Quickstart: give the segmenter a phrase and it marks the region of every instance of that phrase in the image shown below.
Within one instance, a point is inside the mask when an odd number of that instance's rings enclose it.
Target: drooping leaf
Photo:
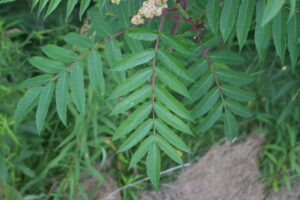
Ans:
[[[41,91],[36,114],[36,123],[37,129],[39,133],[42,131],[44,125],[44,121],[45,121],[52,98],[53,94],[54,84],[51,80],[46,86],[45,85]]]
[[[122,122],[122,123],[115,132],[113,137],[113,141],[114,141],[123,137],[133,130],[147,118],[150,113],[152,109],[152,104],[150,103],[145,103],[137,109],[132,113],[130,115],[126,120]]]
[[[233,113],[242,117],[248,118],[253,116],[252,115],[252,114],[250,110],[246,107],[245,107],[238,103],[234,101],[228,99],[228,100],[225,101],[226,107]]]
[[[127,31],[128,36],[134,39],[139,40],[150,41],[154,41],[156,40],[158,36],[158,32],[154,30],[150,29],[142,28],[133,28],[135,29],[131,29]]]
[[[161,38],[162,42],[179,52],[184,54],[188,54],[191,53],[191,50],[186,46],[187,45],[175,36],[168,33],[165,33],[165,32],[161,34]]]
[[[46,6],[49,1],[50,0],[40,0],[39,2],[38,13],[38,17],[39,17],[41,13]]]
[[[148,62],[154,57],[155,53],[155,51],[153,50],[145,50],[147,51],[137,52],[139,53],[134,53],[123,58],[117,62],[113,64],[112,70],[115,71],[123,71],[137,66]]]
[[[158,131],[166,140],[177,148],[183,151],[187,152],[191,152],[190,150],[180,137],[173,132],[165,123],[158,119],[154,122],[155,127]]]
[[[290,0],[290,7],[289,16],[287,22],[289,22],[292,18],[295,14],[296,16],[295,8],[296,10],[296,0]]]
[[[62,0],[51,0],[46,13],[44,17],[44,19],[50,15],[57,7],[61,1]]]
[[[77,63],[74,63],[70,70],[70,80],[71,92],[73,99],[74,102],[79,112],[82,114],[85,112],[85,99],[84,80],[84,74],[82,64],[79,62],[75,62]]]
[[[285,55],[286,49],[286,41],[287,35],[286,28],[287,30],[286,24],[287,14],[284,9],[283,11],[278,12],[278,14],[274,17],[272,26],[273,28],[273,37],[275,48],[281,60],[282,65],[284,62]]]
[[[239,54],[229,51],[214,51],[209,54],[210,58],[212,59],[214,63],[218,63],[232,65],[240,65],[245,63],[245,59]]]
[[[165,51],[159,50],[158,51],[158,57],[160,60],[164,65],[166,67],[171,71],[178,76],[179,76],[187,80],[192,81],[194,81],[193,80],[186,70],[183,67],[183,63],[180,62],[174,57],[170,54]]]
[[[297,42],[297,37],[299,34],[299,28],[297,20],[297,16],[296,14],[292,16],[288,23],[287,27],[287,31],[288,37],[287,35],[288,45],[288,49],[291,61],[292,70],[294,71],[297,61],[297,60],[299,53]]]
[[[17,106],[14,117],[15,121],[15,128],[17,127],[22,119],[38,104],[38,101],[42,87],[35,87],[30,89],[29,89],[20,100],[17,105]]]
[[[88,73],[92,84],[96,91],[100,93],[104,94],[105,90],[105,83],[103,75],[102,62],[100,55],[96,50],[93,50],[89,53],[88,58]]]
[[[254,10],[256,1],[254,0],[243,0],[241,4],[239,10],[239,12],[237,20],[237,36],[240,49],[242,49],[243,45],[244,45],[247,38],[251,23]]]
[[[221,104],[217,104],[209,113],[201,124],[196,128],[196,132],[204,132],[211,128],[220,118],[223,112],[223,105]]]
[[[157,103],[156,103],[154,108],[155,110],[156,115],[157,113],[158,118],[164,121],[168,124],[177,129],[178,130],[183,131],[181,132],[186,133],[192,135],[194,135],[193,134],[189,127],[180,119],[173,114],[163,106],[161,104]]]
[[[238,134],[238,125],[236,119],[229,110],[225,109],[224,124],[225,134],[226,136],[229,141],[233,141],[237,136]]]
[[[70,83],[70,79],[69,74],[68,72],[64,72],[63,75],[62,73],[58,79],[56,86],[56,91],[55,95],[56,99],[56,109],[59,117],[64,124],[65,125],[67,125],[67,120],[66,122],[67,116],[66,114],[67,110],[67,105],[69,93],[68,92],[69,87]]]
[[[63,71],[65,69],[65,65],[63,63],[56,61],[41,57],[35,56],[31,58],[30,57],[29,61],[33,66],[39,69],[44,72],[49,73],[59,73]]]
[[[217,102],[219,98],[219,92],[218,88],[212,88],[200,102],[193,108],[192,113],[192,114],[194,118],[198,118],[203,115],[207,113]]]
[[[155,72],[157,76],[157,77],[171,89],[180,94],[186,97],[190,98],[190,95],[187,89],[183,83],[170,73],[162,68],[158,67],[157,66]]]
[[[76,5],[78,1],[79,0],[68,0],[66,14],[66,18],[68,18]]]
[[[124,95],[134,90],[139,87],[147,81],[151,77],[152,73],[152,69],[150,68],[145,68],[135,73],[135,75],[134,75],[122,83],[111,93],[110,98],[116,98],[120,96]]]
[[[261,26],[263,26],[265,25],[275,17],[281,9],[283,5],[285,2],[285,0],[276,0],[276,2],[274,1],[269,0],[266,5],[263,11],[263,18],[261,24]]]
[[[245,85],[250,83],[255,79],[252,76],[242,73],[231,70],[227,70],[219,69],[215,71],[217,72],[216,73],[218,78],[219,79],[228,83],[230,83],[236,85]]]
[[[126,98],[124,99],[119,103],[118,103],[112,112],[111,115],[115,115],[123,112],[130,109],[131,108],[139,103],[140,103],[147,98],[151,96],[152,92],[152,87],[149,85],[146,86],[136,91]]]
[[[118,152],[123,152],[133,147],[134,146],[144,138],[149,132],[153,126],[153,121],[151,118],[140,125],[139,128],[137,128],[135,132],[130,135],[123,143],[119,149]]]
[[[175,149],[164,139],[160,136],[159,135],[155,135],[155,141],[160,149],[165,152],[168,156],[176,162],[180,164],[183,164],[183,162],[180,156],[177,154],[176,149]]]
[[[257,4],[256,5],[256,21],[255,34],[254,36],[256,48],[258,52],[259,58],[262,59],[264,54],[264,52],[268,45],[270,39],[272,28],[271,29],[272,24],[270,22],[261,27],[261,25],[263,18],[263,13],[265,6],[265,0],[259,0]]]
[[[147,174],[151,181],[151,182],[156,189],[157,191],[158,189],[160,177],[160,167],[161,161],[160,152],[158,147],[156,143],[151,143],[153,144],[149,147],[149,151],[148,153],[146,162],[147,170]]]
[[[189,111],[185,108],[183,104],[182,104],[171,94],[165,89],[164,88],[156,87],[155,90],[155,94],[158,100],[167,107],[179,116],[183,118],[188,120],[193,121],[193,119]]]
[[[70,63],[76,60],[77,56],[78,57],[76,53],[71,50],[70,50],[54,45],[49,44],[42,47],[43,52],[49,57],[55,60],[67,63]]]
[[[153,144],[154,138],[153,136],[150,136],[144,140],[142,144],[141,144],[133,155],[130,162],[129,167],[130,168],[131,168],[137,164],[146,154],[149,150],[149,147]]]
[[[33,87],[42,85],[46,83],[52,79],[54,77],[50,74],[43,74],[45,75],[40,75],[26,80],[20,83],[18,86],[20,88]]]
[[[247,91],[234,87],[227,85],[222,85],[221,88],[222,92],[228,97],[238,101],[245,102],[251,101],[255,100],[255,96],[251,93]]]
[[[222,9],[220,21],[220,28],[224,41],[228,41],[227,40],[235,24],[236,17],[238,13],[239,4],[239,0],[224,0],[224,4]]]
[[[80,9],[79,14],[80,20],[81,20],[84,13],[90,4],[91,0],[81,0],[80,5]]]
[[[89,49],[89,48],[93,47],[94,44],[93,43],[90,39],[79,34],[74,32],[71,32],[64,36],[64,40],[68,43],[75,46],[76,47],[85,49]]]
[[[209,0],[206,7],[206,15],[208,22],[208,24],[211,30],[214,34],[217,34],[219,25],[220,15],[221,11],[220,0]]]

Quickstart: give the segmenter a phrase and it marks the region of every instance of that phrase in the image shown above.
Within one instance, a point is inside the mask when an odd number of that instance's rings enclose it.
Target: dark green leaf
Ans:
[[[42,47],[43,52],[49,57],[55,60],[63,62],[68,63],[75,61],[77,57],[78,57],[76,53],[70,50],[57,46],[49,44],[47,45]]]
[[[74,102],[79,112],[82,114],[85,112],[85,96],[84,83],[84,79],[83,68],[80,62],[77,62],[73,64],[70,70],[70,80],[71,92],[73,99]]]
[[[46,58],[36,56],[31,58],[30,57],[29,61],[33,66],[47,73],[58,73],[62,72],[65,68],[65,65],[63,63],[56,61],[51,60]]]
[[[180,164],[183,164],[183,162],[180,156],[177,154],[176,149],[175,149],[164,139],[158,135],[155,135],[155,140],[160,149],[165,152],[168,156],[176,162]]]
[[[152,41],[156,40],[158,36],[158,32],[151,29],[141,28],[133,28],[135,29],[131,29],[127,31],[128,36],[134,39],[139,40]]]
[[[222,85],[221,87],[222,93],[223,93],[230,98],[231,98],[238,101],[245,102],[251,101],[255,100],[255,96],[251,93],[247,91],[234,87],[227,85]]]
[[[217,72],[216,73],[218,78],[219,79],[223,81],[236,85],[245,85],[251,83],[254,79],[253,77],[246,74],[230,70],[225,70],[219,69],[215,71]]]
[[[252,115],[251,111],[247,108],[236,102],[231,100],[226,100],[225,103],[226,103],[226,107],[232,112],[235,114],[240,116],[243,117],[247,118],[252,117]]]
[[[94,44],[93,43],[90,39],[79,34],[74,32],[70,33],[68,33],[64,38],[64,39],[66,42],[79,48],[88,49],[92,47],[93,47]]]
[[[51,14],[57,7],[61,1],[62,0],[51,0],[46,13],[44,17],[45,18]]]
[[[220,17],[221,6],[220,5],[220,0],[209,0],[206,7],[206,15],[208,22],[208,24],[211,30],[214,34],[217,34],[218,30],[219,23]]]
[[[46,118],[50,104],[52,99],[54,86],[53,82],[49,82],[46,86],[45,85],[41,91],[41,94],[39,100],[36,115],[36,123],[37,129],[39,133],[41,132],[44,125],[44,122]]]
[[[214,63],[218,63],[232,65],[240,65],[245,63],[245,61],[243,57],[236,53],[229,51],[213,51],[215,52],[211,52],[209,55],[213,61]]]
[[[123,152],[133,147],[134,146],[144,138],[149,132],[153,126],[153,121],[151,118],[140,125],[139,128],[137,128],[135,132],[130,135],[123,143],[119,149],[118,152]]]
[[[56,107],[58,115],[62,122],[66,125],[67,125],[66,118],[67,120],[67,114],[66,116],[67,109],[67,105],[69,93],[68,92],[70,81],[69,73],[68,72],[64,72],[63,75],[62,73],[58,79],[56,87],[56,95],[55,93],[56,99]]]
[[[155,127],[158,131],[166,140],[177,148],[183,151],[187,152],[191,152],[190,150],[180,137],[173,132],[165,123],[158,119],[154,121]]]
[[[146,119],[152,110],[152,104],[150,103],[145,103],[136,110],[124,121],[122,123],[118,128],[114,134],[113,138],[113,142],[114,141],[123,137],[133,130]]]
[[[141,144],[133,155],[130,162],[129,168],[131,168],[137,164],[146,154],[149,150],[149,147],[153,144],[154,140],[153,136],[149,136],[148,138],[144,140],[142,144]]]
[[[78,1],[79,0],[68,0],[67,9],[66,13],[66,17],[68,18],[76,5]]]
[[[288,23],[287,27],[288,41],[288,49],[291,61],[292,70],[294,71],[297,61],[297,60],[299,53],[297,42],[297,38],[299,35],[299,29],[297,21],[296,13],[295,15],[293,15]]]
[[[162,42],[179,52],[185,54],[190,54],[191,52],[191,50],[186,46],[187,45],[175,36],[168,33],[163,33],[162,32],[161,37]]]
[[[225,134],[228,140],[230,141],[234,141],[236,138],[238,134],[238,125],[236,119],[229,110],[225,109],[224,124]]]
[[[196,132],[204,132],[211,128],[220,118],[223,112],[223,106],[222,104],[218,104],[211,110],[208,115],[200,125],[196,128]]]
[[[286,10],[282,10],[274,17],[272,26],[273,28],[273,37],[275,48],[281,60],[282,65],[284,62],[285,55],[286,49],[286,42],[287,34],[286,29],[287,29],[286,25],[287,13],[284,11]]]
[[[120,96],[124,95],[134,90],[139,87],[147,81],[151,77],[152,73],[152,68],[145,68],[147,69],[143,69],[135,73],[135,75],[134,75],[122,83],[111,93],[110,98],[116,98]]]
[[[199,118],[199,117],[204,115],[205,114],[216,104],[218,100],[220,95],[219,94],[218,88],[212,88],[205,96],[193,109],[192,114],[194,118]]]
[[[147,174],[155,188],[158,190],[160,175],[160,167],[161,161],[160,152],[158,147],[156,143],[154,143],[149,147],[149,151],[148,153],[146,162],[147,170]]]
[[[134,67],[148,62],[154,57],[155,53],[155,51],[153,50],[146,50],[148,51],[137,52],[139,53],[134,53],[130,55],[123,58],[114,64],[112,68],[113,71],[123,71]]]
[[[80,5],[80,9],[79,14],[80,20],[81,20],[84,13],[90,4],[91,0],[81,0]]]
[[[26,80],[21,83],[20,83],[18,87],[20,88],[33,87],[42,85],[46,83],[52,79],[53,77],[53,76],[49,74],[44,74],[46,75],[40,75]]]
[[[263,11],[263,18],[261,24],[261,26],[263,26],[265,25],[276,16],[281,9],[283,5],[285,2],[285,0],[276,0],[276,2],[274,1],[268,0],[265,9]]]
[[[92,84],[96,91],[100,93],[104,94],[105,90],[105,83],[103,75],[102,62],[100,55],[96,50],[93,50],[89,53],[88,58],[88,73]]]

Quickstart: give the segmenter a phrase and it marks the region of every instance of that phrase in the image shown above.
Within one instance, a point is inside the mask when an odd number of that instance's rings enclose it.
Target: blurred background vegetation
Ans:
[[[105,184],[106,177],[112,175],[119,187],[129,184],[141,178],[145,169],[143,163],[128,172],[127,168],[131,153],[116,154],[116,147],[109,140],[118,123],[118,118],[108,118],[112,105],[99,97],[94,96],[92,91],[88,90],[88,113],[84,119],[78,118],[70,118],[68,125],[71,129],[65,128],[51,109],[47,121],[46,129],[42,135],[38,135],[34,121],[34,113],[30,113],[17,130],[13,129],[13,117],[16,104],[24,93],[24,89],[18,87],[19,83],[40,73],[28,63],[27,59],[32,56],[41,54],[40,47],[47,44],[62,44],[63,36],[69,32],[81,32],[89,25],[87,20],[78,21],[78,10],[77,6],[70,17],[66,20],[64,5],[59,6],[57,10],[45,20],[38,18],[35,10],[30,13],[30,2],[26,0],[0,5],[0,170],[0,198],[4,200],[32,199],[72,199],[76,196],[81,199],[90,199],[94,188],[90,188],[91,193],[87,194],[83,179],[89,176],[96,177],[98,185]],[[265,60],[259,61],[253,39],[252,32],[242,52],[247,63],[242,70],[255,74],[256,82],[250,86],[257,96],[256,100],[248,105],[254,111],[254,118],[239,120],[241,137],[258,133],[266,133],[267,139],[259,160],[262,180],[266,183],[266,189],[272,189],[276,191],[282,186],[292,189],[292,182],[300,176],[299,157],[300,146],[299,142],[300,110],[299,91],[299,62],[294,73],[288,66],[282,66],[273,46],[269,47]],[[206,133],[198,135],[186,141],[193,153],[184,157],[186,162],[190,162],[201,156],[214,144],[224,137],[222,126],[216,125]],[[122,195],[123,199],[135,199],[140,191],[149,187],[148,183],[142,183],[123,191]],[[238,51],[238,43],[232,38],[226,45],[232,49]],[[163,177],[163,182],[172,180],[176,177],[174,173]],[[161,168],[165,169],[172,167],[173,163],[166,160]],[[109,87],[114,87],[113,80]]]

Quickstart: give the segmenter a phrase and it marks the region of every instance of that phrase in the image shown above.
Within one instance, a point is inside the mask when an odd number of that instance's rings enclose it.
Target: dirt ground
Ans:
[[[186,168],[181,172],[176,181],[171,183],[162,185],[162,189],[159,193],[153,192],[142,192],[140,195],[139,200],[300,200],[300,181],[294,185],[295,191],[289,192],[283,189],[278,194],[265,194],[263,188],[263,184],[258,180],[259,176],[259,171],[257,163],[257,158],[260,152],[262,143],[264,142],[264,134],[257,134],[259,135],[252,136],[242,141],[238,141],[233,144],[224,140],[212,147],[205,156],[201,157],[197,162]],[[98,200],[120,200],[120,194],[117,194],[113,197],[112,195],[109,199],[105,198],[102,198],[110,192],[105,187],[103,192],[98,192],[103,195],[98,196]],[[116,188],[115,184],[112,188]]]

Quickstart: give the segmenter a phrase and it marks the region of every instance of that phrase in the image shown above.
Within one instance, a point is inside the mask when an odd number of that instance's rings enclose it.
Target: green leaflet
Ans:
[[[48,112],[49,106],[51,102],[53,94],[54,84],[53,82],[49,82],[47,85],[42,88],[38,104],[36,115],[36,123],[37,129],[39,133],[41,132]]]
[[[211,128],[220,118],[223,112],[223,104],[217,104],[209,113],[201,124],[196,128],[196,132],[204,132]]]
[[[227,85],[222,85],[221,88],[222,92],[228,97],[238,101],[245,102],[251,101],[255,100],[255,96],[251,93],[247,91],[234,87]]]
[[[241,50],[246,41],[247,37],[250,27],[254,10],[256,1],[254,0],[243,0],[241,4],[239,10],[239,12],[237,20],[237,36],[240,49]]]
[[[130,109],[131,108],[139,103],[140,103],[147,98],[151,96],[152,92],[152,87],[149,85],[146,86],[136,91],[126,98],[124,99],[119,103],[118,103],[112,112],[111,115],[115,115],[123,112]]]
[[[42,85],[46,83],[51,80],[53,76],[50,74],[43,74],[45,75],[40,75],[26,80],[19,84],[18,87],[20,88],[33,87]]]
[[[71,50],[70,50],[54,45],[49,44],[42,47],[42,51],[49,57],[52,59],[63,62],[68,63],[74,62],[76,59],[78,57],[76,53]]]
[[[124,121],[122,123],[115,132],[112,140],[114,141],[123,137],[133,130],[141,123],[147,118],[150,113],[152,109],[152,104],[150,103],[145,103],[137,109]]]
[[[140,52],[136,53],[133,53],[123,58],[117,62],[113,64],[112,69],[114,71],[123,71],[137,66],[148,62],[154,57],[155,53],[155,51],[153,50],[148,50]]]
[[[230,141],[234,141],[238,134],[238,125],[236,119],[232,113],[226,109],[225,108],[224,124],[225,134],[228,140]]]
[[[177,37],[165,32],[161,34],[161,39],[163,43],[169,46],[179,52],[183,54],[190,54],[191,52],[191,51],[182,40],[178,39]]]
[[[287,14],[284,9],[283,11],[278,12],[278,14],[274,17],[272,26],[273,28],[273,38],[275,47],[278,54],[280,58],[282,65],[284,62],[285,55],[286,49],[286,35],[287,37],[286,28],[286,24]]]
[[[160,165],[161,161],[160,152],[158,147],[156,143],[153,142],[149,148],[149,152],[148,153],[146,162],[147,170],[147,174],[155,188],[158,190],[160,175]]]
[[[92,47],[93,47],[94,44],[90,39],[79,34],[74,32],[71,32],[64,36],[64,40],[68,43],[75,46],[75,47],[79,48],[88,49]]]
[[[297,15],[296,14],[292,16],[287,25],[287,31],[288,49],[291,61],[292,70],[294,71],[296,65],[299,52],[297,44],[297,37],[299,34],[297,19]]]
[[[30,89],[29,89],[19,101],[16,108],[14,117],[15,121],[15,128],[17,127],[22,119],[37,105],[39,96],[41,91],[42,87],[35,87]]]
[[[263,11],[263,16],[262,20],[261,25],[262,26],[266,25],[269,21],[275,17],[281,9],[283,5],[285,2],[285,0],[276,0],[276,2],[271,0],[268,0],[264,10]]]
[[[82,114],[85,112],[85,99],[84,80],[83,68],[80,62],[75,62],[77,63],[74,63],[70,70],[70,80],[71,92],[73,99],[74,102],[79,112]]]
[[[124,36],[125,40],[129,47],[131,51],[131,52],[136,53],[140,52],[144,50],[144,48],[141,42],[141,41],[133,39],[126,34],[128,33],[124,33]]]
[[[134,146],[144,138],[149,132],[153,126],[153,121],[151,118],[140,125],[139,128],[137,128],[135,132],[130,135],[123,143],[119,149],[118,152],[123,152],[133,147]]]
[[[186,133],[192,135],[194,135],[193,134],[189,127],[180,119],[174,115],[168,110],[165,107],[158,103],[156,103],[154,108],[156,113],[158,117],[159,118],[178,130],[183,131],[181,132]]]
[[[229,51],[216,51],[209,53],[210,58],[212,59],[214,63],[218,63],[232,65],[240,65],[245,63],[245,59],[239,54]]]
[[[50,0],[40,0],[39,2],[38,13],[38,17],[39,17],[42,11],[45,7],[49,1]]]
[[[184,64],[179,61],[174,57],[170,54],[165,51],[159,50],[158,51],[158,57],[160,60],[164,65],[166,67],[175,74],[180,77],[190,81],[194,81],[193,80],[186,70],[183,68]]]
[[[231,100],[226,100],[225,102],[226,106],[229,110],[235,114],[240,116],[243,117],[247,118],[252,117],[252,115],[251,111],[247,108],[236,102]]]
[[[155,74],[156,72],[157,77],[171,89],[180,94],[186,97],[190,98],[190,95],[187,89],[184,84],[180,81],[174,76],[170,73],[162,68],[158,67],[156,67]]]
[[[84,13],[90,4],[91,0],[81,0],[80,5],[80,9],[79,14],[80,20],[81,20]]]
[[[252,76],[242,73],[231,70],[229,70],[217,69],[216,72],[218,78],[223,81],[229,83],[236,85],[245,85],[250,83],[255,79]]]
[[[165,89],[158,87],[156,87],[155,90],[155,94],[158,100],[175,113],[179,116],[183,118],[188,120],[193,121],[193,119],[189,111],[185,108],[183,104],[182,104],[171,94]]]
[[[289,18],[288,16],[287,22],[289,22],[292,18],[295,14],[296,16],[295,8],[296,10],[296,0],[290,0],[290,7]]]
[[[66,18],[68,18],[76,5],[78,1],[79,0],[68,0],[66,14]]]
[[[221,0],[209,0],[206,7],[206,15],[208,22],[208,24],[211,30],[214,34],[217,34],[218,30],[219,23],[221,10],[220,1]]]
[[[155,141],[159,148],[163,151],[172,159],[176,162],[180,164],[183,164],[183,162],[180,156],[177,154],[176,149],[175,149],[164,139],[160,136],[158,135],[153,136],[155,137]]]
[[[220,29],[225,43],[225,40],[226,42],[235,24],[236,17],[238,12],[239,4],[239,0],[224,0],[224,4],[222,9],[220,21]]]
[[[64,124],[65,125],[67,125],[66,118],[67,120],[67,114],[66,116],[68,99],[69,94],[68,89],[69,89],[70,81],[69,72],[64,72],[63,75],[62,73],[58,79],[56,86],[56,91],[55,95],[56,99],[56,109],[59,117]]]
[[[133,28],[135,29],[131,29],[127,31],[128,36],[134,39],[139,40],[150,41],[154,41],[156,40],[158,36],[158,32],[154,30],[150,29],[142,28]]]
[[[195,119],[200,117],[205,114],[216,104],[218,100],[220,95],[219,94],[218,88],[212,88],[200,102],[193,108],[192,113],[192,114]]]
[[[110,98],[116,98],[120,96],[124,95],[134,90],[142,85],[151,77],[152,73],[152,68],[146,68],[137,72],[131,77],[122,83],[111,93]]]
[[[153,143],[154,139],[153,136],[150,136],[144,140],[142,144],[141,144],[133,155],[130,162],[129,167],[130,168],[131,168],[137,164],[146,154],[148,152],[149,148]]]
[[[48,17],[57,7],[61,1],[62,0],[51,0],[46,13],[44,17],[44,19]]]
[[[65,69],[65,65],[63,63],[56,61],[41,57],[35,56],[31,58],[30,57],[29,61],[33,66],[39,69],[44,72],[49,73],[59,73],[63,71]]]
[[[102,94],[103,95],[105,91],[105,83],[103,75],[102,62],[100,55],[96,50],[92,50],[89,54],[87,59],[88,67],[88,73],[92,84],[96,91]]]
[[[204,74],[202,78],[198,81],[190,88],[190,92],[192,100],[187,102],[190,104],[191,104],[198,100],[210,89],[214,82],[214,77],[212,72],[211,74],[210,70],[208,73]]]
[[[161,135],[163,137],[170,143],[176,147],[177,148],[183,151],[187,152],[191,152],[187,145],[183,142],[183,140],[170,129],[165,123],[158,119],[154,121],[154,123],[155,127]]]

